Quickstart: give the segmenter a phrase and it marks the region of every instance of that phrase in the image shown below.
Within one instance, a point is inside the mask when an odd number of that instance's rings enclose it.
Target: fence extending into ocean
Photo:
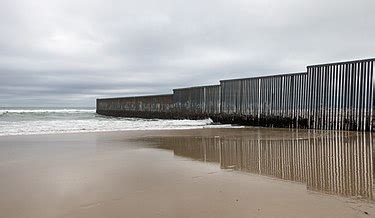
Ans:
[[[147,118],[181,119],[195,119],[210,118],[215,122],[231,124],[273,127],[300,128],[335,130],[373,131],[373,110],[375,105],[374,92],[375,84],[374,63],[375,59],[367,59],[353,61],[307,66],[307,72],[259,77],[225,80],[221,80],[219,85],[202,86],[174,89],[173,94],[103,99],[97,99],[97,113],[102,115],[132,117]]]

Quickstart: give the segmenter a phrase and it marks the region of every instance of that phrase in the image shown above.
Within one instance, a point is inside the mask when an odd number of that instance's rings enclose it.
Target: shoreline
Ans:
[[[365,199],[366,196],[372,196],[372,183],[358,183],[358,192],[343,192],[335,190],[349,190],[347,186],[343,186],[339,189],[335,188],[338,183],[329,176],[330,168],[320,171],[309,173],[313,168],[306,164],[316,159],[304,159],[310,156],[318,158],[322,163],[321,167],[327,167],[325,151],[315,150],[308,151],[307,148],[329,148],[320,144],[328,140],[340,147],[344,141],[349,150],[358,148],[356,141],[360,142],[373,136],[365,133],[348,132],[316,131],[258,128],[215,128],[180,130],[125,131],[9,136],[0,138],[0,209],[4,217],[114,217],[122,216],[141,217],[298,217],[336,216],[341,217],[366,216],[375,214],[374,201]],[[358,181],[373,182],[373,176],[355,168],[347,168],[352,165],[344,160],[358,160],[363,169],[372,169],[368,161],[372,156],[372,147],[366,146],[366,156],[358,157],[356,151],[345,154],[347,158],[341,159],[342,165],[330,167],[340,173],[335,176],[344,181],[345,175],[357,175]],[[328,186],[324,188],[315,182],[317,178],[327,178]],[[300,161],[288,166],[289,158]],[[339,153],[331,153],[337,159],[343,156]],[[357,199],[358,193],[362,193],[363,199]],[[308,145],[309,140],[316,144]]]
[[[119,133],[124,132],[122,133],[133,132],[164,132],[185,131],[195,130],[218,129],[226,129],[230,130],[235,129],[255,130],[256,129],[276,131],[295,132],[313,132],[317,133],[322,132],[335,132],[359,134],[373,134],[373,132],[362,132],[347,130],[330,130],[308,129],[301,129],[289,128],[275,127],[253,126],[229,125],[231,124],[221,124],[219,125],[212,125],[218,127],[211,127],[203,126],[205,127],[188,128],[154,129],[136,129],[114,130],[109,130],[87,131],[58,132],[42,133],[36,133],[18,134],[0,135],[0,138],[3,137],[30,136],[36,136],[55,135],[78,134],[86,134],[115,133]]]
[[[230,129],[251,128],[266,128],[268,127],[263,127],[233,126],[227,127],[206,127],[188,128],[184,128],[178,129],[180,128],[168,129],[136,129],[116,130],[108,130],[88,131],[82,131],[62,132],[41,133],[36,133],[18,134],[0,135],[0,137],[10,137],[15,136],[13,137],[20,136],[34,136],[55,135],[76,134],[83,134],[110,133],[114,133],[125,132],[123,133],[132,132],[146,132],[173,131],[187,131],[191,130],[208,129]]]

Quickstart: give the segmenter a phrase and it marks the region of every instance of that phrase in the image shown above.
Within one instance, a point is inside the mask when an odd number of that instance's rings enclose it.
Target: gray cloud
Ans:
[[[283,1],[271,0],[235,0],[231,1],[219,0],[196,1],[168,0],[109,1],[99,0],[70,0],[66,1],[48,0],[31,1],[23,0],[2,0],[0,10],[0,106],[93,106],[97,97],[106,97],[166,93],[171,92],[171,88],[197,85],[216,84],[221,79],[304,71],[306,65],[334,61],[373,57],[375,53],[375,26],[374,1],[370,0],[351,1],[347,0],[310,0],[306,1],[290,0]]]

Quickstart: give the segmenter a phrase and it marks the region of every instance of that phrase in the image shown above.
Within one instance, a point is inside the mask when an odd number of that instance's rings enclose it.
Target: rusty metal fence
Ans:
[[[173,90],[173,98],[174,106],[175,110],[181,113],[193,115],[193,114],[197,115],[201,114],[202,115],[212,115],[220,113],[220,103],[221,96],[220,85],[213,85],[209,86],[204,86],[176,89]]]
[[[218,122],[275,127],[304,128],[338,130],[372,131],[374,125],[373,120],[375,73],[373,67],[375,59],[366,59],[354,61],[308,66],[307,72],[250,78],[227,80],[220,81],[220,85],[204,86],[174,89],[173,94],[164,95],[104,99],[97,99],[97,112],[104,115],[119,116],[131,116],[149,118],[164,118],[179,119],[184,118],[197,119],[209,117]]]
[[[246,123],[270,126],[291,127],[296,127],[307,124],[306,119],[306,98],[305,93],[307,73],[297,73],[295,74],[289,74],[261,77],[230,80],[220,80],[222,89],[221,112],[227,116],[242,120],[246,125]]]
[[[309,127],[316,129],[358,130],[372,130],[373,126],[374,90],[374,59],[318,65],[307,66],[308,74],[308,105],[309,111],[308,116]]]

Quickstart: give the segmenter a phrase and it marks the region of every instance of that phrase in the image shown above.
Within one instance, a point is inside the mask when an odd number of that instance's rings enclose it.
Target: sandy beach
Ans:
[[[214,129],[105,132],[18,136],[0,136],[0,217],[368,217],[375,216],[373,196],[373,162],[372,135],[352,132],[316,132],[269,129],[263,128],[245,128],[241,129]]]

